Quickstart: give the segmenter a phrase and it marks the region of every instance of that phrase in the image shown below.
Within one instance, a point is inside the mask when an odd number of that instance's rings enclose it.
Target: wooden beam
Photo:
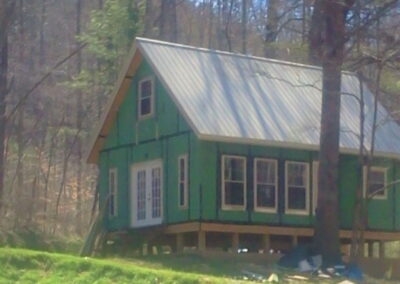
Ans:
[[[178,233],[180,234],[176,234],[176,251],[179,253],[183,252],[184,244],[184,237],[183,233]]]
[[[239,234],[237,233],[233,233],[232,236],[232,249],[234,253],[237,253],[239,248]]]
[[[264,251],[264,253],[269,253],[270,247],[271,249],[270,242],[270,235],[266,234],[265,234],[263,235],[262,236],[262,248]]]
[[[209,223],[200,223],[201,230],[205,231],[220,232],[232,233],[234,232],[238,233],[257,234],[282,235],[292,235],[313,236],[313,229],[311,228],[282,227],[276,227],[265,225],[241,225],[231,224]]]
[[[379,257],[380,259],[384,259],[385,257],[385,245],[384,241],[380,240],[382,241],[379,241]]]
[[[198,250],[201,251],[205,251],[206,249],[206,232],[202,231],[199,231],[198,234]]]
[[[373,241],[367,241],[369,242],[364,242],[366,243],[368,248],[367,253],[367,257],[372,258],[373,256]]]
[[[216,223],[194,222],[190,222],[186,223],[168,225],[164,230],[164,234],[173,234],[189,232],[197,232],[201,231],[208,232],[234,233],[243,234],[279,235],[286,236],[296,236],[298,237],[303,236],[312,237],[315,229],[311,228],[281,226],[255,225],[242,225],[236,224]],[[400,232],[365,231],[364,236],[366,240],[376,240],[389,241],[400,240]],[[351,239],[352,233],[350,230],[340,230],[340,239]]]
[[[186,223],[169,225],[165,228],[164,233],[167,234],[173,234],[191,232],[196,232],[200,230],[200,223],[196,222],[189,222],[191,223]]]
[[[298,236],[297,235],[293,235],[292,238],[292,244],[293,248],[297,246],[298,244]]]

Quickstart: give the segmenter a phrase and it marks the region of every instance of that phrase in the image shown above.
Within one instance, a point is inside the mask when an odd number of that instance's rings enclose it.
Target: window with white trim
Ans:
[[[313,201],[312,208],[312,214],[315,215],[316,213],[317,206],[318,200],[318,186],[319,178],[318,180],[319,165],[319,161],[313,161],[312,166],[312,203]]]
[[[179,194],[178,192],[179,200],[179,207],[182,208],[187,208],[188,204],[188,156],[186,153],[185,155],[179,156],[178,159],[178,186]]]
[[[139,119],[141,119],[152,116],[152,115],[154,111],[154,81],[153,77],[149,77],[139,81],[138,92],[138,111]]]
[[[246,202],[246,158],[241,156],[231,156],[223,155],[222,160],[222,209],[239,210],[244,210]]]
[[[277,160],[257,158],[254,161],[254,207],[256,211],[272,212],[276,212],[277,208],[277,199],[278,177]]]
[[[368,187],[367,189],[367,185],[366,180],[367,172],[367,168],[368,167],[364,166],[363,171],[363,181],[364,195],[367,196],[372,196],[373,194],[373,199],[386,199],[387,197],[386,180],[387,182],[387,168],[379,167],[371,167],[370,169]]]
[[[287,161],[285,164],[285,212],[292,214],[299,214],[303,215],[308,214],[309,208],[309,163]]]
[[[117,216],[117,211],[118,213],[117,206],[117,198],[118,178],[117,170],[116,168],[112,168],[110,169],[109,170],[109,176],[108,183],[109,181],[108,192],[108,200],[109,216],[113,217]]]

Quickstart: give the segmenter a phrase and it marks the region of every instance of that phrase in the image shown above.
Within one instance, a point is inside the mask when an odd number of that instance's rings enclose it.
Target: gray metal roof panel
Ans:
[[[145,39],[137,39],[140,50],[152,66],[191,125],[199,136],[248,141],[263,141],[291,143],[295,145],[319,145],[319,138],[321,103],[321,69],[317,67],[222,52]],[[356,150],[359,146],[359,105],[354,97],[343,95],[341,107],[341,125],[340,148]],[[377,129],[375,146],[377,152],[400,154],[400,126],[388,118],[390,114],[379,104],[379,120],[388,120]],[[364,86],[366,125],[365,123],[366,146],[370,147],[370,139],[372,130],[373,94]],[[359,96],[360,91],[358,78],[349,72],[342,72],[342,92]]]

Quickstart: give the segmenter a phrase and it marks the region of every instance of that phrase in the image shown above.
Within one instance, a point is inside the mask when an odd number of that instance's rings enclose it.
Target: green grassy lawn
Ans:
[[[268,276],[272,272],[277,272],[276,268],[251,264],[233,259],[222,260],[212,259],[205,259],[197,255],[164,255],[141,257],[127,259],[115,258],[99,259],[78,257],[70,255],[12,248],[0,248],[0,284],[7,283],[107,283],[195,283],[255,283],[248,281],[238,280],[243,278],[243,271],[250,271]],[[315,278],[308,281],[284,281],[287,277],[295,272],[284,273],[279,271],[280,283],[321,283],[331,284],[340,282],[344,279],[324,280],[320,278]],[[370,279],[364,283],[399,283]]]
[[[241,282],[221,277],[191,273],[164,268],[159,268],[147,265],[143,262],[131,262],[113,259],[106,260],[87,258],[83,258],[67,255],[19,249],[0,248],[0,283],[178,283],[239,283]]]

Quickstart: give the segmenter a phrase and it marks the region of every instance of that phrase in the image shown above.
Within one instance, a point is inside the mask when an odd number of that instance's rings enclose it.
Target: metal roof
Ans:
[[[135,56],[143,57],[151,66],[182,114],[199,138],[204,140],[221,141],[315,150],[319,150],[319,138],[322,92],[322,71],[319,67],[194,47],[142,38],[136,38],[134,47],[130,53],[130,63],[123,70],[99,127],[92,140],[88,158],[88,162],[94,162],[102,140],[108,133],[111,119],[115,118],[116,107],[126,91],[126,85],[135,71]],[[354,73],[342,72],[342,90],[343,94],[341,104],[341,118],[340,151],[347,153],[357,153],[359,145],[360,121],[359,117],[360,107],[355,96],[360,97],[360,83]],[[392,120],[386,109],[379,104],[378,122],[379,126],[376,131],[375,148],[376,155],[400,159],[400,126]],[[374,96],[364,84],[363,89],[365,104],[365,145],[369,150],[371,139]]]
[[[137,43],[140,50],[166,88],[181,111],[200,138],[210,140],[289,146],[296,148],[318,149],[320,124],[322,92],[322,68],[287,62],[187,46],[160,41],[138,38]],[[358,78],[352,72],[342,72],[341,124],[340,145],[342,152],[356,152],[359,146],[360,121],[359,117],[360,107],[357,99],[347,94],[360,96],[360,86]],[[379,104],[378,127],[376,132],[375,149],[377,153],[400,155],[400,126],[392,120],[386,109]],[[371,138],[374,96],[364,84],[363,89],[365,104],[365,145],[369,149]]]

